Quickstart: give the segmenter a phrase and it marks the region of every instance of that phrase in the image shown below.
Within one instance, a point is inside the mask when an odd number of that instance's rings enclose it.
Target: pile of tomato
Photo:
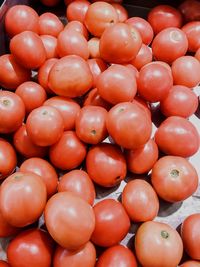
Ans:
[[[2,260],[0,266],[21,267],[134,267],[195,267],[200,266],[200,214],[189,214],[182,223],[179,230],[174,229],[168,224],[155,221],[160,207],[160,200],[172,203],[181,202],[193,195],[198,187],[198,173],[188,158],[196,154],[199,149],[200,140],[198,131],[188,118],[196,112],[199,104],[198,97],[193,89],[200,84],[200,2],[196,0],[186,0],[177,8],[165,5],[156,6],[150,11],[146,20],[140,17],[130,17],[120,1],[108,1],[104,2],[81,0],[73,1],[66,0],[66,18],[62,20],[52,12],[46,12],[39,15],[33,8],[25,5],[17,5],[10,8],[5,15],[5,31],[9,40],[9,53],[0,56],[0,150],[0,238],[11,238],[6,249],[7,262]],[[97,189],[103,188],[104,193],[115,190],[123,179],[126,183],[118,200],[109,198],[101,200],[96,197]],[[156,107],[162,114],[162,119],[156,122],[157,130],[153,131],[152,113]],[[59,4],[59,0],[41,0],[42,4],[51,7]],[[133,231],[127,247],[119,243]],[[136,174],[139,178],[134,180]]]

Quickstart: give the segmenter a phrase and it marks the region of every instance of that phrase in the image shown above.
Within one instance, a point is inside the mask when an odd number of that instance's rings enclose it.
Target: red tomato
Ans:
[[[127,248],[121,245],[116,245],[114,246],[109,248],[102,253],[98,259],[96,266],[97,267],[119,267],[123,266],[130,267],[136,267],[138,266],[134,254]]]
[[[154,61],[149,63],[146,65],[151,65],[152,66],[154,64],[159,64],[163,66],[167,69],[170,74],[172,73],[170,65],[168,63],[161,61]]]
[[[6,221],[1,212],[0,213],[0,237],[3,238],[11,236],[16,234],[19,230],[19,228],[17,228],[13,226],[12,226]],[[0,267],[4,267],[3,265],[1,266],[1,260],[0,262]]]
[[[8,9],[8,10],[5,17],[5,28],[10,37],[12,37],[15,35],[27,30],[32,31],[38,33],[38,23],[39,17],[38,15],[34,9],[26,5],[15,5]]]
[[[113,199],[106,199],[99,202],[94,206],[95,222],[95,228],[92,235],[91,239],[96,245],[104,247],[109,247],[118,244],[127,234],[129,230],[130,226],[130,220],[126,212],[121,203]]]
[[[87,92],[92,86],[93,82],[93,77],[88,65],[88,64],[85,60],[78,56],[72,55],[73,56],[68,56],[61,58],[58,62],[53,65],[49,74],[49,81],[48,86],[49,84],[50,89],[58,95],[62,96],[73,97],[81,96]],[[65,74],[67,73],[68,75]]]
[[[64,29],[65,30],[72,30],[77,32],[83,35],[86,39],[87,40],[88,40],[88,36],[89,34],[86,27],[82,22],[78,21],[71,21],[69,22],[68,22]]]
[[[0,91],[0,133],[11,133],[15,131],[21,126],[25,116],[25,107],[23,102],[21,98],[16,94],[12,92],[6,91]]]
[[[140,35],[138,31],[134,28],[124,23],[118,23],[116,24],[111,26],[106,29],[102,35],[100,41],[100,54],[103,59],[108,62],[113,63],[121,64],[130,62],[131,60],[135,58],[139,51],[142,45],[142,40]],[[123,44],[127,44],[126,46]]]
[[[188,42],[186,34],[181,30],[177,28],[173,27],[171,27],[161,31],[161,32],[157,34],[153,41],[152,45],[152,49],[154,57],[158,60],[160,60],[166,62],[170,64],[175,60],[180,57],[185,55],[188,49]]]
[[[72,170],[61,177],[58,186],[58,192],[70,191],[78,196],[83,199],[91,205],[93,205],[96,193],[95,192],[94,184],[93,183],[89,176],[85,171],[81,170]]]
[[[192,52],[196,52],[200,46],[200,21],[192,21],[194,22],[190,22],[184,25],[182,29],[185,33],[188,39],[188,43],[189,45],[188,50]]]
[[[159,201],[156,193],[150,184],[143,180],[137,179],[136,179],[127,183],[124,189],[123,188],[122,199],[122,203],[127,213],[132,221],[137,222],[151,221],[152,220],[158,215],[159,207]]]
[[[200,62],[195,58],[191,56],[183,56],[185,57],[181,57],[174,61],[172,65],[172,73],[174,80],[174,84],[182,85],[192,88],[196,86],[200,83]]]
[[[26,113],[29,113],[34,109],[41,106],[47,98],[47,97],[46,93],[43,87],[36,83],[31,81],[23,83],[19,86],[18,86],[15,92],[18,96],[20,96],[23,101],[25,105]]]
[[[121,102],[125,102],[132,101],[136,94],[137,90],[137,85],[135,77],[131,75],[130,71],[127,67],[120,65],[116,64],[111,66],[103,72],[98,76],[97,85],[98,92],[101,97],[108,102],[112,104],[116,104]]]
[[[66,16],[68,21],[77,21],[84,22],[86,13],[90,5],[90,2],[86,0],[78,0],[71,2],[67,7],[66,12]]]
[[[6,261],[0,260],[0,267],[10,267],[10,266]]]
[[[87,61],[91,72],[93,76],[93,87],[96,87],[98,76],[99,78],[99,75],[107,69],[107,65],[102,59],[98,58],[91,58],[93,59],[88,59],[88,61]]]
[[[54,14],[49,12],[47,12],[40,15],[39,20],[39,34],[42,35],[50,35],[56,37],[57,37],[60,32],[64,29],[64,27],[62,23],[58,17]]]
[[[51,98],[50,98],[44,102],[44,105],[47,106],[51,106],[57,109],[61,114],[63,118],[64,124],[64,130],[73,130],[75,127],[75,122],[77,115],[80,110],[80,107],[78,103],[77,103],[72,99],[65,97],[55,96]]]
[[[133,173],[139,174],[148,173],[152,168],[158,159],[158,149],[157,145],[153,139],[150,139],[145,145],[134,150],[129,150],[126,152],[126,156],[127,166],[128,170],[132,172]]]
[[[200,20],[200,2],[197,0],[184,0],[179,7],[180,10],[183,16],[185,21],[189,21]]]
[[[150,117],[144,109],[135,103],[124,102],[116,105],[108,112],[107,124],[107,129],[110,135],[114,140],[117,144],[127,149],[135,149],[143,145],[150,139],[152,127],[152,123]]]
[[[142,46],[139,51],[136,57],[131,61],[131,65],[132,64],[139,70],[145,65],[151,62],[152,62],[153,57],[151,49],[147,46],[143,44],[142,45]]]
[[[144,19],[140,17],[131,17],[125,22],[128,24],[132,26],[137,29],[141,36],[143,44],[149,45],[152,41],[154,36],[153,30],[150,24]]]
[[[148,21],[151,25],[153,29],[155,34],[157,34],[164,29],[171,27],[175,27],[180,28],[182,25],[182,16],[179,10],[176,9],[168,5],[158,5],[151,10],[148,15]]]
[[[13,137],[13,142],[16,150],[23,156],[27,158],[36,157],[44,157],[47,153],[47,148],[38,146],[33,143],[27,133],[25,124],[23,124],[15,133]]]
[[[87,152],[86,149],[86,145],[79,139],[74,131],[65,131],[57,143],[50,147],[49,156],[51,161],[54,166],[60,169],[65,170],[70,170],[75,168],[79,166],[83,161],[85,157]]]
[[[53,7],[57,5],[60,1],[61,0],[40,0],[42,3],[43,4],[49,7]]]
[[[44,231],[37,229],[31,229],[23,232],[13,239],[8,246],[7,251],[8,260],[12,267],[23,267],[27,266],[32,267],[50,267],[51,263],[51,258],[53,251],[53,242],[49,235]]]
[[[102,35],[106,28],[108,28],[112,25],[117,23],[118,21],[118,16],[117,12],[114,7],[110,4],[105,2],[97,2],[90,5],[86,13],[84,22],[87,28],[92,35],[99,37]]]
[[[200,48],[196,51],[195,56],[200,62]]]
[[[94,267],[96,262],[96,251],[94,245],[90,242],[88,242],[83,248],[77,251],[70,251],[59,246],[57,247],[54,255],[53,264],[54,267],[61,267],[65,266],[76,267]]]
[[[200,260],[200,253],[199,249],[200,245],[200,238],[199,234],[200,226],[200,214],[198,213],[188,216],[183,222],[181,228],[181,236],[183,241],[184,247],[186,251],[191,258],[195,260]]]
[[[57,58],[58,56],[57,42],[57,38],[53,36],[49,35],[41,35],[40,37],[43,43],[46,53],[46,58],[48,59],[53,58]]]
[[[115,9],[118,15],[118,18],[119,22],[125,22],[128,18],[128,12],[121,4],[117,3],[112,3],[112,5]]]
[[[84,36],[80,33],[76,31],[72,30],[65,30],[61,32],[58,37],[58,44],[57,48],[59,56],[62,57],[70,55],[76,55],[81,57],[86,60],[89,58],[89,51],[87,41]]]
[[[139,261],[143,267],[176,267],[179,263],[182,257],[183,251],[183,246],[182,241],[177,231],[172,228],[168,225],[164,223],[150,221],[142,224],[139,228],[136,234],[135,241],[135,245],[136,255]],[[155,257],[152,255],[156,255]]]
[[[29,136],[33,143],[39,146],[49,146],[56,143],[59,140],[63,133],[64,129],[64,122],[62,116],[59,111],[55,108],[50,106],[41,106],[41,107],[34,109],[29,115],[26,122],[27,132]]]
[[[76,118],[76,133],[79,138],[84,142],[90,144],[97,144],[102,142],[107,136],[108,135],[106,125],[107,112],[103,107],[93,106],[86,106],[81,109]]]
[[[107,110],[111,109],[110,108],[110,104],[108,102],[101,98],[99,94],[98,95],[98,91],[97,88],[95,88],[91,90],[86,96],[84,102],[84,106],[89,106],[87,105],[95,106],[99,106],[105,108]]]
[[[88,42],[89,56],[90,58],[94,58],[94,59],[102,57],[100,55],[99,45],[100,47],[100,39],[96,37],[91,38]]]
[[[161,123],[155,134],[155,140],[160,150],[166,154],[183,157],[189,157],[196,153],[198,151],[199,147],[199,135],[195,127],[191,122],[184,118],[176,116],[172,116],[170,117],[169,117]]]
[[[139,75],[139,73],[136,67],[135,68],[132,64],[128,63],[130,64],[122,64],[128,68],[130,69],[128,70],[130,70],[132,75],[136,78],[136,81],[138,81]]]
[[[87,171],[91,179],[96,183],[102,186],[107,187],[112,187],[118,184],[125,178],[127,169],[126,166],[126,162],[124,156],[121,151],[120,148],[114,145],[106,143],[102,143],[100,144],[92,147],[89,151],[86,158],[86,165]]]
[[[196,191],[198,184],[198,175],[195,169],[191,164],[191,163],[184,158],[180,157],[172,156],[164,156],[156,162],[152,169],[151,180],[154,188],[160,197],[165,200],[169,202],[175,202],[182,201],[189,197]]]
[[[16,60],[17,61],[24,67],[30,69],[35,69],[39,67],[43,64],[46,59],[46,54],[44,46],[41,39],[40,38],[36,33],[29,31],[25,31],[16,35],[11,39],[10,44],[10,50]],[[37,53],[34,52],[37,51]]]
[[[196,261],[188,261],[184,262],[184,263],[179,266],[181,267],[199,267],[200,266],[200,262]]]
[[[37,220],[41,215],[43,211],[46,204],[47,193],[46,192],[46,187],[40,176],[36,175],[37,174],[30,173],[16,172],[10,176],[1,184],[0,205],[1,211],[3,216],[8,223],[14,226],[19,227],[23,227],[27,225],[31,224]]]
[[[30,70],[28,70],[18,64],[15,60],[13,56],[9,54],[5,54],[5,55],[0,56],[0,86],[1,86],[7,89],[14,89],[22,83],[26,81],[30,80],[31,74]]]
[[[91,206],[85,201],[78,197],[74,194],[70,192],[59,192],[52,197],[47,203],[45,210],[45,221],[47,228],[49,232],[53,238],[58,244],[64,248],[71,250],[78,250],[88,242],[94,230],[95,224],[95,218],[93,210]]]
[[[55,194],[57,190],[58,180],[58,176],[55,169],[54,168],[49,162],[45,160],[40,158],[33,157],[31,158],[26,160],[21,164],[20,169],[21,172],[30,172],[39,175],[45,184],[46,186],[47,192],[47,196],[48,198],[54,194]]]
[[[192,115],[197,109],[199,103],[198,102],[198,98],[196,94],[189,88],[184,86],[178,85],[174,86],[173,86],[169,92],[168,96],[160,103],[160,107],[163,114],[168,117],[171,116],[179,116],[187,118],[188,117]]]

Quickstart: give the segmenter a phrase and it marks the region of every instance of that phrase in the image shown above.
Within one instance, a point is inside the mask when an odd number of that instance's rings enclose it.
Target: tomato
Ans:
[[[121,245],[116,245],[107,249],[102,253],[98,259],[96,267],[118,267],[122,266],[131,267],[136,267],[138,266],[134,254],[127,248]]]
[[[40,15],[39,20],[39,34],[42,35],[50,35],[56,37],[57,37],[60,32],[64,29],[64,27],[62,23],[58,17],[54,14],[49,12],[47,12]]]
[[[61,0],[40,0],[42,3],[43,4],[49,7],[53,7],[57,5],[60,1]]]
[[[6,54],[1,56],[0,57],[0,86],[1,86],[7,89],[14,89],[22,83],[26,81],[30,80],[31,74],[30,70],[28,70],[19,65],[15,60],[13,56],[14,55]]]
[[[90,58],[100,58],[100,53],[99,49],[100,43],[100,39],[96,37],[91,38],[88,42],[88,46]]]
[[[19,230],[19,229],[13,226],[12,226],[6,221],[1,212],[0,213],[0,237],[2,238],[11,236],[16,234]],[[1,266],[1,260],[0,262],[0,267],[4,267],[5,266]]]
[[[199,135],[195,127],[191,122],[184,118],[176,116],[172,116],[170,117],[169,117],[161,123],[155,134],[155,140],[160,150],[166,154],[183,157],[189,157],[196,153],[198,151],[199,147]]]
[[[192,52],[196,52],[197,50],[200,46],[200,21],[192,21],[194,22],[190,22],[184,25],[182,29],[185,33],[188,39],[188,43],[189,45],[188,50]]]
[[[78,21],[71,21],[69,22],[68,22],[64,29],[65,30],[72,30],[77,32],[81,34],[85,37],[86,40],[88,40],[88,36],[89,34],[86,27],[82,22]]]
[[[79,166],[83,161],[86,155],[86,145],[79,139],[74,131],[65,131],[57,143],[50,147],[49,154],[50,159],[53,165],[58,168],[64,170],[68,170],[73,169]]]
[[[8,10],[5,17],[5,29],[11,38],[15,35],[27,30],[32,31],[38,33],[38,23],[39,17],[35,10],[32,8],[26,5],[15,5],[8,9]]]
[[[32,267],[50,267],[51,263],[51,256],[53,252],[53,242],[47,232],[37,229],[31,229],[23,232],[13,239],[8,246],[7,251],[8,260],[12,267],[23,267],[27,266]]]
[[[54,58],[46,60],[44,64],[39,68],[38,73],[38,81],[41,86],[45,89],[47,93],[51,94],[53,93],[51,89],[49,87],[49,83],[48,85],[49,79],[49,74],[52,68],[57,61],[58,63],[58,59]]]
[[[16,150],[23,156],[27,158],[36,157],[44,157],[47,153],[47,148],[38,146],[33,143],[27,133],[26,126],[24,123],[15,133],[13,137],[13,143],[14,145]]]
[[[181,228],[181,236],[183,241],[184,247],[186,251],[191,258],[196,260],[200,260],[200,250],[199,252],[200,242],[199,234],[200,226],[200,214],[198,213],[188,216],[183,222]]]
[[[10,266],[6,261],[0,260],[0,267],[10,267]]]
[[[111,26],[106,29],[102,35],[100,41],[100,54],[102,58],[103,59],[108,62],[112,63],[121,64],[130,62],[131,60],[135,58],[139,51],[142,45],[142,40],[140,35],[138,31],[134,28],[124,23],[118,23],[116,24]],[[125,47],[124,44],[128,44]],[[115,40],[114,42],[112,41]]]
[[[90,5],[90,2],[86,0],[78,0],[71,2],[67,7],[66,12],[66,16],[68,21],[73,21],[73,20],[82,22],[82,23],[84,22],[86,13]]]
[[[132,26],[137,29],[141,36],[143,44],[149,45],[152,41],[154,36],[154,34],[153,30],[150,24],[144,19],[140,17],[132,17],[127,20],[126,19],[126,23]]]
[[[48,59],[52,58],[56,58],[58,57],[57,42],[57,38],[53,36],[49,35],[41,35],[40,37],[43,43],[46,53],[46,58]]]
[[[91,206],[85,201],[78,197],[74,194],[70,192],[59,192],[52,197],[47,203],[45,210],[45,222],[48,230],[50,234],[57,243],[64,248],[71,250],[78,250],[87,243],[90,239],[91,235],[94,230],[95,224],[95,218],[93,210]]]
[[[121,102],[132,101],[137,91],[137,85],[135,77],[131,75],[130,70],[125,66],[120,65],[116,64],[118,65],[112,65],[98,76],[97,85],[98,92],[100,96],[108,102],[112,104],[116,104]]]
[[[107,112],[104,108],[96,106],[86,106],[81,109],[76,118],[76,133],[79,138],[84,142],[90,144],[97,144],[101,142],[107,137],[108,133],[107,134],[106,124]]]
[[[180,10],[183,15],[185,21],[189,21],[200,20],[200,4],[198,0],[184,0],[179,7]]]
[[[133,173],[139,174],[148,173],[152,168],[158,159],[158,149],[157,145],[153,139],[150,139],[145,145],[134,150],[129,150],[126,152],[126,156],[127,166],[128,170],[132,172]]]
[[[58,37],[58,44],[57,48],[59,56],[62,57],[69,55],[76,55],[81,57],[86,60],[89,58],[89,51],[87,41],[84,36],[80,33],[76,31],[72,30],[65,30],[61,32]]]
[[[196,94],[189,88],[184,86],[178,85],[174,85],[169,92],[168,96],[160,103],[160,107],[163,114],[168,117],[171,116],[179,116],[187,118],[188,117],[192,115],[197,109],[199,103],[198,102],[198,98]]]
[[[184,158],[175,156],[164,156],[156,162],[152,169],[151,177],[151,181],[154,188],[159,196],[163,199],[169,202],[175,202],[182,201],[189,197],[196,191],[198,184],[198,175],[195,169],[189,161]]]
[[[48,146],[54,144],[59,140],[63,133],[64,129],[64,124],[62,116],[59,111],[55,108],[50,106],[41,106],[41,107],[34,109],[29,115],[26,122],[27,132],[29,136],[33,143],[39,146]]]
[[[19,86],[18,86],[15,92],[18,96],[20,96],[23,101],[25,105],[26,113],[29,113],[34,109],[41,106],[47,98],[46,92],[43,87],[36,83],[31,81],[23,83]]]
[[[188,261],[184,262],[184,263],[179,266],[181,267],[199,267],[200,266],[200,262],[194,261]]]
[[[75,122],[77,115],[80,110],[80,107],[78,103],[77,103],[72,99],[65,97],[55,96],[51,98],[50,98],[44,102],[44,105],[47,106],[51,106],[57,109],[61,114],[63,118],[64,124],[64,130],[73,130],[75,127]]]
[[[195,55],[195,59],[196,57],[200,62],[200,48],[196,51]]]
[[[1,211],[3,216],[8,222],[10,224],[17,227],[23,227],[30,224],[34,222],[39,218],[43,211],[46,204],[47,193],[46,192],[46,187],[40,176],[33,173],[17,172],[10,176],[1,184],[0,205]]]
[[[126,162],[124,156],[119,147],[116,146],[111,144],[106,143],[102,143],[100,144],[92,147],[89,151],[86,158],[86,165],[87,171],[91,179],[96,183],[102,186],[106,187],[110,187],[114,186],[118,184],[125,178],[127,169],[126,166]]]
[[[62,58],[56,63],[53,66],[49,74],[49,82],[48,84],[51,90],[57,94],[57,95],[69,97],[75,97],[80,96],[84,94],[90,89],[91,89],[93,82],[93,77],[88,65],[88,64],[85,60],[78,56],[73,55],[71,56],[66,56]],[[67,73],[68,75],[65,74]]]
[[[93,59],[88,59],[88,61],[87,61],[91,72],[93,76],[93,87],[96,87],[98,76],[99,78],[99,75],[107,69],[107,65],[102,59],[98,58],[91,58]]]
[[[23,102],[21,98],[16,94],[12,92],[6,91],[0,91],[0,133],[11,133],[15,131],[21,126],[25,116],[25,107]]]
[[[40,158],[33,157],[31,158],[26,160],[21,164],[20,169],[21,172],[30,172],[39,175],[44,182],[46,186],[47,192],[47,196],[48,198],[54,194],[57,190],[58,180],[58,176],[55,169],[54,168],[49,162],[45,160]]]
[[[128,64],[124,64],[124,67],[125,65],[128,69],[129,67],[129,71],[130,70],[132,75],[136,78],[136,81],[138,81],[139,76],[139,72],[135,66],[134,66],[130,63]]]
[[[91,205],[93,205],[96,193],[95,194],[95,189],[92,181],[89,176],[85,171],[81,170],[72,170],[61,177],[58,186],[58,192],[68,191],[72,192],[78,196],[83,199]]]
[[[94,245],[90,242],[88,242],[83,248],[77,251],[70,251],[59,246],[57,247],[54,255],[53,264],[54,267],[61,267],[65,266],[76,267],[94,267],[96,262],[96,251]]]
[[[136,255],[139,261],[143,267],[176,267],[179,263],[182,257],[183,251],[183,246],[182,241],[177,231],[172,228],[168,225],[164,223],[150,221],[142,224],[136,233],[135,241],[135,245]]]
[[[84,22],[87,28],[92,35],[99,37],[102,35],[106,28],[108,28],[112,25],[117,23],[118,21],[118,16],[117,12],[114,7],[110,4],[105,2],[97,2],[90,5],[86,13]]]
[[[152,49],[154,57],[158,60],[160,60],[168,63],[171,64],[172,62],[180,57],[185,55],[188,49],[188,42],[186,34],[180,29],[174,27],[170,27],[161,31],[161,32],[157,34],[153,41],[152,45]]]
[[[135,149],[143,145],[150,139],[152,127],[151,118],[142,107],[135,103],[124,102],[116,105],[108,111],[107,124],[106,122],[108,132],[115,142],[119,145],[127,149]]]
[[[171,68],[169,64],[163,61],[156,61],[158,60],[151,62],[146,65],[148,65],[159,64],[163,66],[167,69],[170,74],[172,73]]]
[[[153,29],[155,34],[157,34],[161,31],[167,28],[171,27],[175,27],[180,28],[182,25],[182,15],[179,10],[176,9],[171,6],[167,5],[158,5],[151,10],[148,15],[148,21],[151,25]]]
[[[110,104],[102,98],[100,96],[98,93],[98,92],[97,88],[95,88],[91,90],[86,96],[84,102],[84,106],[89,106],[87,105],[95,106],[99,106],[105,108],[107,110],[111,109],[110,108]]]
[[[24,67],[30,69],[35,69],[39,67],[43,64],[46,59],[46,54],[44,46],[41,39],[40,38],[36,33],[29,31],[25,31],[16,35],[11,39],[10,44],[10,50],[17,62],[18,62]],[[34,52],[37,51],[37,53]]]
[[[118,15],[119,22],[125,22],[128,18],[128,13],[127,11],[121,4],[117,3],[112,3],[112,5],[115,9]]]
[[[136,57],[131,61],[131,65],[132,64],[139,70],[145,65],[151,62],[152,62],[153,57],[151,49],[147,46],[143,44],[142,45],[142,46],[139,51]]]
[[[182,85],[192,88],[196,86],[200,83],[200,62],[195,58],[191,56],[183,56],[185,57],[181,57],[174,61],[172,65],[172,72],[174,80],[174,84]]]

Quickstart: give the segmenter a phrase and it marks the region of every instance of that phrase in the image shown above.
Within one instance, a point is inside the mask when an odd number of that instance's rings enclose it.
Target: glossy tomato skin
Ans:
[[[90,2],[86,0],[78,0],[70,3],[67,7],[66,12],[66,16],[68,21],[73,21],[73,20],[82,22],[82,23],[84,22],[86,13],[90,5]]]
[[[30,70],[28,70],[23,67],[17,63],[12,54],[6,54],[1,56],[0,57],[0,86],[1,86],[7,89],[13,90],[17,88],[20,84],[29,80],[30,80],[31,74]]]
[[[57,190],[58,180],[58,176],[55,169],[54,168],[49,162],[45,160],[40,158],[32,157],[32,158],[25,160],[21,165],[19,170],[22,172],[29,172],[34,173],[40,176],[44,183],[45,183],[47,191],[47,196],[48,198],[54,194]]]
[[[185,159],[185,158],[173,156],[164,156],[156,162],[152,169],[151,177],[151,181],[154,188],[160,197],[165,200],[169,202],[176,202],[184,200],[193,194],[196,190],[198,186],[198,176],[197,172],[190,162]]]
[[[73,170],[63,175],[60,179],[58,186],[58,192],[61,192],[68,191],[72,192],[81,198],[82,198],[91,205],[93,205],[96,193],[95,192],[94,184],[89,176],[85,171],[81,170]]]
[[[96,37],[92,37],[88,42],[89,56],[91,58],[100,58],[100,53],[99,49],[100,43],[100,39]]]
[[[49,35],[40,35],[40,37],[44,46],[46,54],[46,59],[55,58],[57,58],[58,57],[57,38],[53,36]]]
[[[114,3],[113,1],[112,5],[115,9],[118,15],[119,22],[125,22],[128,18],[128,12],[121,4],[117,3]]]
[[[188,49],[191,52],[196,52],[197,50],[200,46],[200,39],[199,41],[200,33],[200,22],[198,21],[192,21],[194,22],[190,22],[184,25],[182,29],[185,33],[188,39],[189,46]]]
[[[1,212],[0,213],[0,237],[3,238],[11,236],[17,234],[19,232],[19,228],[12,226],[6,221]],[[0,267],[1,267],[1,265],[0,263]],[[1,260],[0,262],[1,263]]]
[[[161,123],[155,134],[155,140],[160,150],[164,152],[166,154],[183,157],[189,157],[195,154],[197,151],[199,147],[199,135],[195,127],[191,122],[184,118],[176,116],[173,116],[169,117]],[[187,141],[190,140],[190,142]]]
[[[68,22],[64,29],[65,30],[72,30],[77,32],[81,34],[85,37],[86,40],[88,40],[88,36],[89,34],[86,27],[82,22],[78,21],[74,20],[76,21],[72,21]]]
[[[48,84],[51,90],[58,95],[63,96],[70,97],[74,97],[81,96],[86,93],[89,89],[91,89],[93,82],[93,77],[88,65],[88,64],[85,60],[78,56],[73,55],[71,56],[66,56],[62,58],[57,62],[53,66],[49,74],[49,84]]]
[[[186,251],[191,258],[195,260],[200,260],[200,254],[199,250],[200,244],[199,232],[200,226],[199,228],[200,222],[200,214],[198,213],[188,216],[183,222],[181,228],[181,236],[183,241],[184,247]]]
[[[93,242],[97,245],[104,247],[109,247],[118,244],[126,235],[127,234],[130,227],[130,220],[126,212],[121,203],[113,199],[106,199],[99,202],[94,206],[95,222],[95,228],[91,238],[92,242]]]
[[[12,225],[18,227],[23,227],[30,224],[34,222],[39,218],[43,211],[46,204],[47,193],[46,192],[46,187],[44,183],[41,178],[37,175],[32,173],[28,173],[16,172],[10,176],[2,183],[1,187],[0,202],[1,200],[0,208],[1,206],[1,211],[6,220]],[[18,214],[18,216],[15,215]]]
[[[95,88],[91,90],[86,96],[84,100],[83,106],[99,106],[105,108],[107,110],[109,110],[111,107],[110,103],[109,103],[102,98],[101,97],[98,93],[98,92],[97,88]]]
[[[107,129],[109,133],[116,143],[121,146],[127,149],[135,149],[145,144],[150,138],[152,127],[151,118],[142,107],[135,103],[124,102],[116,105],[108,111],[107,124]]]
[[[138,267],[136,259],[133,253],[127,248],[121,245],[116,245],[114,246],[109,248],[102,253],[98,259],[96,267],[118,267],[122,266],[131,267]]]
[[[10,267],[10,266],[6,261],[0,260],[0,267]]]
[[[10,50],[17,62],[24,67],[28,69],[36,69],[42,65],[45,61],[46,59],[46,54],[44,46],[40,38],[36,33],[29,31],[25,31],[16,35],[11,39],[10,44]],[[37,53],[35,53],[35,50],[37,50]]]
[[[91,179],[96,183],[102,186],[106,187],[110,187],[114,186],[118,184],[125,178],[127,169],[126,167],[126,163],[125,158],[119,147],[115,145],[110,144],[106,143],[102,143],[100,144],[92,147],[89,151],[86,158],[86,165],[87,171]],[[107,175],[104,174],[106,173]]]
[[[57,37],[60,32],[64,29],[64,27],[62,23],[56,15],[50,12],[47,12],[40,15],[39,20],[39,34],[42,35],[50,35],[56,37]]]
[[[22,232],[12,240],[8,246],[7,251],[8,260],[12,267],[23,267],[27,266],[34,267],[50,267],[51,265],[51,258],[53,251],[53,241],[50,237],[47,232],[37,229],[31,229]]]
[[[88,61],[87,61],[89,65],[89,67],[93,76],[93,87],[96,87],[97,81],[100,74],[106,70],[108,66],[107,65],[102,59],[98,58],[90,58],[92,59],[88,59]]]
[[[133,27],[124,23],[118,23],[116,24],[111,26],[106,29],[102,35],[100,41],[100,54],[103,60],[104,60],[111,63],[122,64],[130,62],[131,60],[135,58],[140,49],[142,45],[142,40],[140,35],[138,31]],[[128,43],[127,44],[125,48],[124,43]],[[112,41],[115,40],[115,42]]]
[[[168,224],[150,221],[142,224],[136,233],[135,241],[135,245],[136,255],[139,261],[143,267],[176,267],[179,263],[182,257],[183,251],[183,244],[181,239],[177,231],[172,228]],[[156,255],[156,257],[152,257],[152,255]]]
[[[69,170],[73,169],[77,167],[81,164],[84,159],[86,155],[86,145],[79,139],[74,131],[65,131],[58,142],[52,146],[50,147],[49,154],[50,160],[54,166],[60,169],[65,170]]]
[[[196,261],[188,261],[184,262],[184,263],[179,266],[181,267],[199,267],[200,266],[200,262]]]
[[[96,251],[94,245],[90,242],[88,242],[83,248],[77,251],[70,251],[59,246],[57,247],[55,252],[53,261],[54,265],[52,266],[57,267],[69,266],[72,267],[94,267],[96,262]]]
[[[152,62],[152,53],[151,49],[147,46],[143,44],[142,45],[142,46],[139,51],[136,57],[131,61],[131,65],[132,64],[139,70],[145,65],[151,62]]]
[[[12,92],[8,91],[0,91],[0,133],[3,134],[7,133],[11,133],[15,131],[21,126],[25,116],[25,106],[22,100],[19,96]]]
[[[78,197],[74,194],[70,192],[59,192],[52,197],[47,203],[45,210],[45,222],[48,230],[50,234],[57,243],[64,248],[71,250],[77,250],[82,248],[90,239],[91,235],[94,230],[95,224],[95,216],[92,207],[85,201]]]
[[[185,21],[196,21],[200,20],[200,4],[198,0],[184,0],[179,7],[179,9],[183,15]]]

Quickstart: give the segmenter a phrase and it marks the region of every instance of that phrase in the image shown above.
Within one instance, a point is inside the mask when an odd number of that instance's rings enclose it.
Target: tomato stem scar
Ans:
[[[161,230],[161,236],[165,239],[167,239],[169,237],[169,233],[167,231],[163,230],[162,232]]]

